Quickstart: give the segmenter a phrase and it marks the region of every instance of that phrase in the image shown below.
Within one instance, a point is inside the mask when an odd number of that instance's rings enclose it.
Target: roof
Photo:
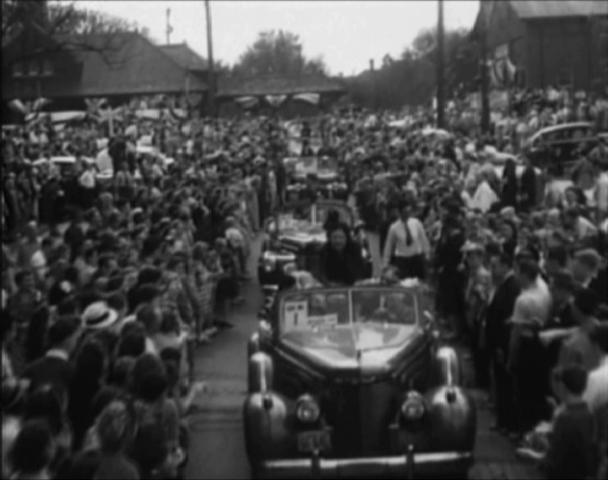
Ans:
[[[208,65],[206,60],[193,50],[185,43],[173,44],[160,45],[159,48],[163,50],[167,55],[171,57],[174,62],[178,64],[183,68],[189,70],[207,70]]]
[[[163,51],[137,32],[126,32],[124,33],[76,35],[62,36],[62,40],[68,43],[70,52],[83,65],[79,84],[64,88],[65,92],[57,92],[57,96],[91,96],[131,94],[147,94],[181,92],[185,90],[187,82],[189,91],[204,91],[208,86],[200,79],[191,75]]]
[[[557,1],[553,0],[509,0],[511,5],[518,17],[525,19],[548,18],[567,17],[608,16],[608,2],[600,0],[561,0]]]
[[[303,93],[336,93],[343,92],[344,88],[339,82],[327,77],[312,75],[282,76],[276,75],[234,79],[226,79],[222,81],[218,95],[226,97],[237,96],[280,95],[285,95]]]

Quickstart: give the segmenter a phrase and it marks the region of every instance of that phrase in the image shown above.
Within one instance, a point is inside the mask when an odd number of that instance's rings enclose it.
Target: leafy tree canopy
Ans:
[[[322,58],[307,59],[303,54],[303,48],[298,35],[282,30],[276,30],[261,32],[255,42],[243,53],[233,69],[233,73],[240,76],[252,76],[278,74],[282,75],[315,74],[325,74],[327,70]]]

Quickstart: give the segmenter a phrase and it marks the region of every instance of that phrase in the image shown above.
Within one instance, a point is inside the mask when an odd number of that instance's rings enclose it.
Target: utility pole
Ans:
[[[170,19],[171,9],[167,7],[166,12],[166,43],[170,45],[170,37],[173,30],[172,26],[170,24]]]
[[[437,124],[437,128],[444,128],[445,124],[444,114],[445,112],[445,101],[444,54],[444,27],[443,10],[444,4],[443,0],[438,0],[438,14],[437,37],[437,90],[436,94],[437,100],[437,112],[436,116]]]
[[[487,38],[487,16],[481,28],[480,49],[480,55],[481,59],[480,64],[480,76],[481,90],[480,94],[481,98],[481,131],[485,134],[489,132],[490,128],[490,116],[489,93],[488,57]]]
[[[208,81],[209,87],[207,99],[207,103],[208,111],[210,116],[215,116],[216,79],[214,65],[212,31],[212,21],[211,17],[210,4],[209,0],[205,0],[206,24],[207,43],[208,65]]]

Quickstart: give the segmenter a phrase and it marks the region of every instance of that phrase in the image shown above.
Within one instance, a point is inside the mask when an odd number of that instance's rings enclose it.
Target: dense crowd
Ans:
[[[608,149],[601,143],[578,162],[569,179],[556,178],[525,160],[521,166],[511,159],[497,168],[498,152],[519,153],[522,122],[530,131],[544,126],[533,118],[548,110],[549,123],[572,120],[563,110],[580,111],[580,118],[598,121],[604,111],[579,108],[584,99],[558,97],[549,91],[519,99],[528,106],[513,109],[514,129],[500,129],[496,121],[491,136],[451,123],[447,132],[428,130],[429,112],[418,112],[407,126],[391,127],[394,115],[347,109],[296,122],[247,114],[237,119],[140,120],[132,112],[111,126],[91,121],[58,129],[46,123],[3,131],[2,248],[2,348],[3,478],[180,478],[188,457],[187,417],[205,385],[194,378],[194,351],[230,325],[230,310],[242,301],[242,283],[250,280],[251,243],[269,216],[286,203],[290,179],[283,158],[309,154],[335,159],[350,202],[358,211],[382,274],[425,279],[435,286],[439,321],[449,336],[470,348],[477,385],[488,390],[499,429],[521,445],[523,453],[539,455],[550,478],[604,475],[606,466],[607,348],[607,295],[608,177],[605,170]],[[323,255],[322,276],[326,282],[351,284],[363,278],[350,230],[337,221],[326,223],[329,239]],[[330,193],[315,176],[308,176],[301,196],[308,202]],[[50,159],[62,155],[74,156],[74,164],[60,170]],[[113,173],[108,177],[99,175],[105,164]],[[158,154],[142,154],[142,144]]]

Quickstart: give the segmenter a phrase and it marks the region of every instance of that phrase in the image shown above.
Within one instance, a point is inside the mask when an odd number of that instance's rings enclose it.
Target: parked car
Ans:
[[[326,235],[323,226],[330,210],[337,211],[342,222],[351,227],[355,235],[357,226],[355,213],[351,207],[342,201],[321,200],[311,205],[301,204],[293,204],[266,222],[264,229],[266,237],[263,244],[258,269],[258,279],[262,285],[279,284],[283,277],[285,267],[290,264],[295,264],[298,269],[309,271],[313,276],[318,277],[319,267],[319,255],[322,247],[326,241]],[[361,243],[366,264],[366,273],[371,274],[371,258],[365,244]]]
[[[464,479],[473,461],[476,426],[475,404],[461,385],[459,357],[452,347],[440,344],[433,319],[425,307],[431,303],[422,286],[387,286],[373,284],[348,288],[316,288],[278,292],[270,311],[261,312],[259,328],[248,343],[248,394],[243,408],[246,450],[254,478],[357,477],[375,478],[382,476],[410,477],[448,475]]]
[[[541,129],[530,137],[524,144],[524,153],[536,166],[545,167],[554,163],[565,169],[571,167],[575,161],[592,150],[598,143],[598,138],[594,131],[593,123],[586,122],[576,122],[557,125]]]

